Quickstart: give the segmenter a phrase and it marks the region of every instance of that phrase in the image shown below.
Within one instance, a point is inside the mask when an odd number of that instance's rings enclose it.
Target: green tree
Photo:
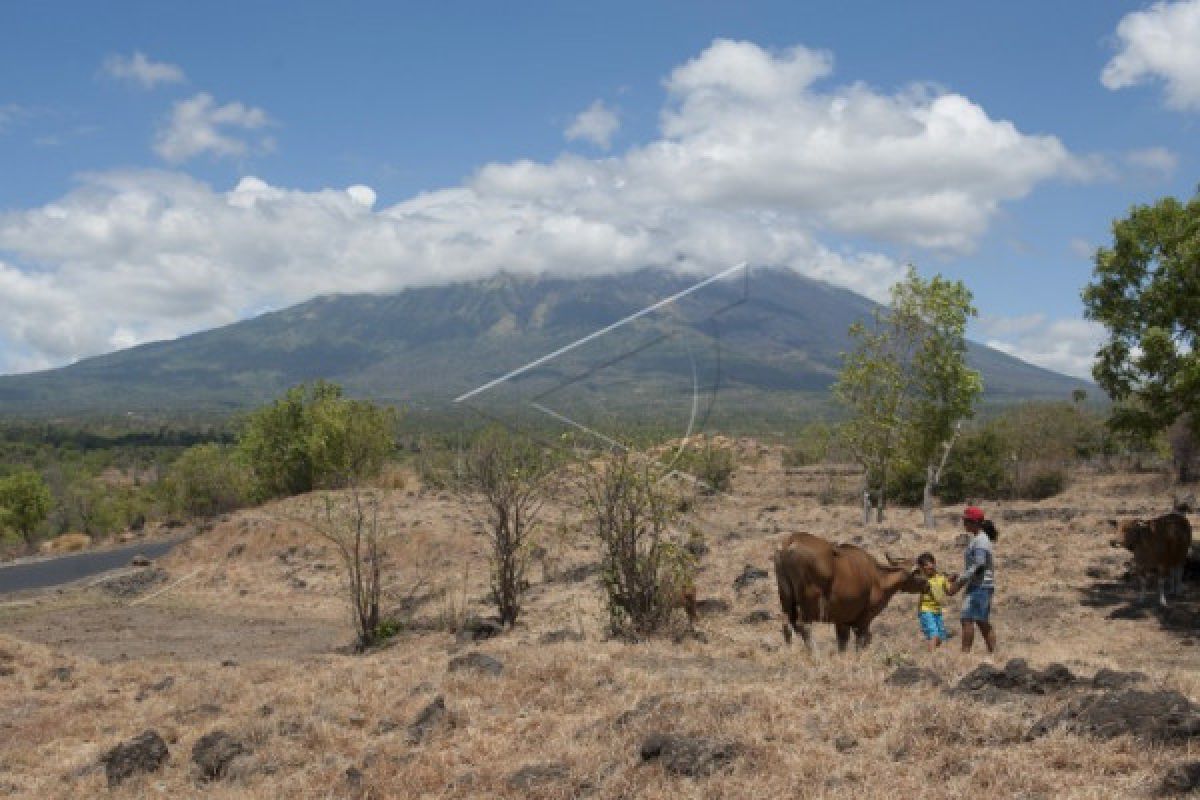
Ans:
[[[932,499],[962,420],[971,414],[983,387],[979,373],[966,365],[966,321],[976,313],[965,285],[938,275],[925,282],[911,265],[905,279],[892,287],[890,308],[876,312],[872,329],[857,323],[849,332],[859,345],[846,358],[834,392],[851,409],[851,418],[844,428],[845,439],[866,471],[866,492],[874,485],[877,493],[877,520],[882,522],[889,472],[898,458],[924,473],[923,505],[927,527],[933,526]]]
[[[1108,392],[1115,404],[1110,423],[1114,429],[1149,434],[1161,432],[1181,420],[1186,437],[1171,438],[1182,444],[1200,437],[1200,415],[1190,413],[1200,402],[1200,192],[1185,204],[1174,198],[1163,198],[1153,205],[1133,207],[1128,217],[1112,222],[1112,247],[1100,247],[1095,254],[1093,282],[1082,290],[1086,316],[1107,327],[1108,339],[1100,350],[1092,373],[1098,384]],[[1190,461],[1176,454],[1177,477],[1182,483],[1191,480]]]
[[[201,517],[217,515],[241,507],[246,500],[249,477],[248,471],[234,450],[226,445],[204,444],[190,447],[171,465],[163,482],[163,491],[170,511]]]
[[[395,410],[345,398],[341,386],[319,380],[311,386],[302,385],[291,388],[282,398],[250,415],[239,441],[239,449],[253,475],[257,493],[264,498],[301,494],[319,488],[345,487],[377,475],[394,448]]]
[[[32,546],[36,529],[48,516],[51,505],[51,493],[42,476],[33,470],[22,469],[0,480],[0,521],[14,528],[23,538],[27,546]]]

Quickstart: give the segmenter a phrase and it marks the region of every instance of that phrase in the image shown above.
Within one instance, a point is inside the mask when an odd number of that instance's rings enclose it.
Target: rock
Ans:
[[[1187,763],[1180,764],[1173,767],[1167,772],[1159,789],[1159,794],[1166,796],[1188,794],[1200,789],[1200,760]]]
[[[151,560],[143,554],[137,554],[131,559],[130,564],[131,566],[140,567],[145,567],[150,566]]]
[[[641,744],[640,753],[642,761],[659,760],[666,771],[673,774],[691,777],[706,777],[729,766],[741,749],[738,743],[697,736],[654,733],[646,737]]]
[[[434,731],[440,727],[453,724],[453,717],[447,709],[442,695],[438,695],[421,710],[409,726],[407,740],[409,744],[415,745],[424,742]]]
[[[133,739],[117,745],[102,756],[100,760],[104,765],[109,788],[117,786],[125,780],[139,772],[150,773],[160,769],[169,756],[167,745],[160,735],[154,730],[148,730]]]
[[[168,573],[161,569],[151,568],[105,580],[99,584],[100,588],[107,593],[119,598],[131,598],[144,593],[157,584],[165,582],[168,577]]]
[[[944,682],[939,674],[928,668],[911,665],[904,665],[899,667],[883,682],[888,685],[903,687],[912,687],[924,683],[934,686],[939,686]]]
[[[143,700],[152,692],[157,692],[164,691],[174,685],[175,680],[173,676],[167,676],[157,682],[148,685],[140,689],[134,699],[140,702]]]
[[[1068,668],[1060,664],[1050,664],[1040,672],[1032,669],[1024,659],[1011,659],[1002,670],[988,664],[981,664],[974,670],[960,680],[955,691],[962,693],[979,693],[983,690],[992,689],[1025,694],[1045,694],[1072,686],[1077,680]],[[993,693],[984,692],[981,696],[988,700],[993,698]]]
[[[509,776],[506,782],[508,787],[515,790],[526,791],[538,786],[561,781],[569,777],[570,773],[569,769],[566,765],[555,762],[526,765]]]
[[[748,625],[752,625],[770,622],[773,617],[772,613],[764,609],[757,609],[745,615],[739,620],[741,624]]]
[[[235,660],[231,659],[226,659],[221,662],[221,666],[226,668],[230,668],[239,666],[239,662]]]
[[[1064,708],[1041,719],[1031,729],[1026,738],[1032,740],[1060,726],[1072,732],[1107,739],[1129,734],[1151,743],[1184,743],[1200,735],[1200,708],[1194,707],[1184,695],[1174,691],[1146,691],[1127,689],[1083,697],[1070,703]]]
[[[70,680],[73,674],[74,668],[68,665],[52,667],[48,672],[48,677],[61,682],[66,682]]]
[[[218,730],[209,733],[199,739],[192,748],[191,759],[197,766],[202,780],[211,781],[225,777],[227,767],[232,760],[247,751],[243,744],[225,731]]]
[[[544,645],[555,644],[565,642],[579,642],[585,639],[584,635],[576,631],[569,629],[559,629],[544,634],[539,638],[538,643]]]
[[[231,559],[238,557],[245,551],[245,543],[239,543],[232,546],[226,554],[226,558]]]
[[[448,671],[469,670],[481,672],[494,676],[499,676],[503,671],[503,664],[496,658],[477,652],[473,652],[451,659],[448,665]]]
[[[769,576],[767,570],[755,567],[751,565],[745,565],[741,574],[734,580],[733,585],[736,592],[741,592],[752,583],[757,581],[766,579]]]
[[[498,617],[481,618],[475,615],[470,615],[465,620],[456,634],[456,642],[461,643],[482,641],[500,635],[505,630]]]
[[[1094,689],[1113,690],[1128,688],[1132,684],[1146,680],[1146,674],[1137,671],[1125,672],[1116,671],[1105,668],[1100,670],[1093,676],[1092,685]]]
[[[709,553],[709,547],[705,541],[699,537],[691,537],[685,545],[684,548],[689,554],[696,558],[701,558]]]
[[[365,727],[366,723],[366,716],[358,713],[348,715],[347,722],[348,726],[361,729]]]
[[[855,737],[845,734],[837,737],[834,741],[834,748],[840,753],[844,753],[850,751],[858,746],[858,741]]]
[[[730,611],[731,607],[727,601],[719,598],[702,598],[696,604],[696,609],[698,613],[705,614],[726,613]]]

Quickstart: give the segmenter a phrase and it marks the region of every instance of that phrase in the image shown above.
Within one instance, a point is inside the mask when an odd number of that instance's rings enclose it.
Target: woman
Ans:
[[[991,520],[986,520],[982,509],[971,506],[965,509],[962,519],[964,527],[971,536],[964,553],[964,571],[953,583],[948,594],[953,594],[965,588],[965,599],[960,615],[962,627],[962,652],[966,653],[971,650],[974,638],[974,627],[978,628],[985,642],[989,653],[994,653],[996,645],[996,636],[994,628],[990,622],[990,613],[994,589],[994,568],[993,545],[998,536],[998,532]]]

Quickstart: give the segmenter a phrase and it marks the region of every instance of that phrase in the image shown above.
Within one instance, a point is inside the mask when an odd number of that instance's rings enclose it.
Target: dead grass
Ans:
[[[0,621],[0,794],[28,797],[298,797],[769,798],[956,797],[1097,798],[1149,796],[1168,767],[1197,754],[1123,739],[1101,742],[1059,732],[1028,743],[1022,737],[1033,721],[1062,702],[1051,695],[988,705],[930,688],[892,688],[883,682],[898,663],[928,664],[950,683],[981,662],[950,647],[931,656],[921,650],[912,597],[900,596],[875,624],[876,641],[865,654],[834,656],[832,629],[818,630],[818,661],[782,647],[772,578],[733,588],[745,565],[766,568],[777,535],[802,529],[848,542],[858,535],[875,554],[934,551],[945,568],[958,569],[957,527],[921,530],[918,512],[896,511],[884,526],[861,530],[856,506],[821,506],[814,497],[828,479],[811,471],[785,475],[777,452],[755,453],[757,462],[741,466],[731,495],[700,500],[695,522],[710,547],[697,580],[700,597],[728,602],[731,611],[701,615],[702,641],[664,637],[637,644],[605,640],[601,591],[594,576],[571,581],[571,568],[599,558],[569,507],[547,510],[543,539],[552,568],[534,570],[525,614],[514,631],[476,645],[457,645],[448,631],[403,632],[385,649],[360,657],[340,655],[313,638],[309,652],[255,656],[254,638],[273,635],[244,622],[236,666],[226,666],[229,629],[248,619],[288,619],[298,626],[342,626],[344,642],[352,638],[333,553],[298,521],[317,498],[299,498],[232,515],[164,560],[174,579],[199,569],[198,577],[143,606],[131,607],[90,594],[67,596],[19,613],[21,638],[10,635],[14,611]],[[1095,585],[1116,580],[1122,558],[1108,546],[1101,520],[1125,510],[1162,511],[1169,498],[1149,475],[1080,475],[1059,498],[987,508],[999,520],[1005,510],[1052,512],[1046,519],[1001,523],[996,620],[1002,646],[997,661],[1020,656],[1039,666],[1056,660],[1087,676],[1100,667],[1146,671],[1151,684],[1200,698],[1195,633],[1161,624],[1155,616],[1109,619],[1129,598],[1102,605]],[[424,581],[429,598],[415,615],[487,613],[484,544],[467,509],[448,493],[424,492],[408,484],[384,493],[396,587]],[[102,604],[106,615],[152,606],[157,621],[138,633],[148,642],[168,638],[172,618],[184,620],[197,644],[187,659],[157,651],[126,661],[103,658],[71,624]],[[637,755],[643,736],[658,731],[730,739],[741,749],[728,770],[703,779],[674,776]],[[172,754],[164,769],[108,792],[98,755],[150,727],[164,735]],[[197,784],[188,755],[201,735],[224,729],[251,746],[229,778],[210,787]],[[408,743],[408,723],[439,693],[454,718],[418,745]],[[451,656],[478,649],[504,662],[499,678],[446,669]],[[565,766],[567,776],[524,788],[509,781],[524,766],[548,763]],[[585,633],[585,641],[540,645],[541,636],[561,628]],[[38,644],[37,621],[55,623],[54,645]],[[758,608],[771,611],[771,622],[744,625],[741,619]],[[1112,579],[1088,577],[1088,568],[1111,572]]]

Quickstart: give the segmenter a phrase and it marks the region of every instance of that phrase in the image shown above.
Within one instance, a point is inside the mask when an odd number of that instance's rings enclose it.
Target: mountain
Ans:
[[[411,289],[388,295],[331,295],[213,330],[131,348],[40,373],[0,377],[0,414],[233,411],[261,404],[297,383],[323,378],[343,384],[349,393],[421,409],[449,408],[454,398],[576,342],[572,348],[469,398],[470,405],[484,411],[537,402],[564,415],[585,406],[595,413],[614,408],[722,408],[726,414],[821,405],[849,345],[848,326],[869,316],[876,305],[867,298],[785,269],[762,268],[705,286],[597,336],[593,334],[657,302],[696,285],[697,278],[655,268],[624,275],[580,278],[522,277],[504,273],[481,281]],[[1030,398],[1064,398],[1090,384],[1040,368],[972,342],[968,360],[984,375],[986,403]]]

